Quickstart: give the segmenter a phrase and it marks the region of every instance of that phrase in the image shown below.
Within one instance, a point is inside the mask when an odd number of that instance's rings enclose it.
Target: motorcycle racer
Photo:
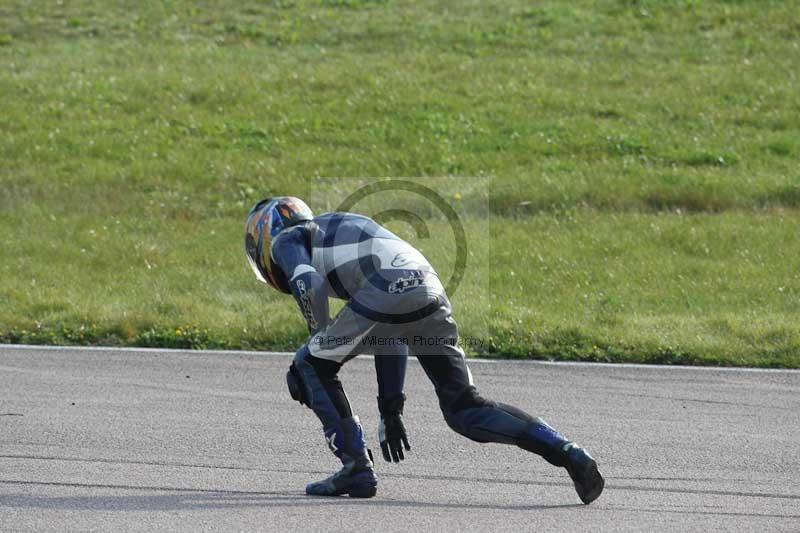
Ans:
[[[326,213],[315,217],[310,208],[299,198],[286,196],[263,199],[250,210],[245,225],[245,248],[250,265],[259,280],[294,297],[306,322],[310,336],[308,342],[298,350],[286,376],[290,397],[310,408],[321,421],[328,446],[344,466],[329,478],[306,485],[308,495],[371,497],[377,493],[377,480],[359,419],[353,412],[338,375],[342,365],[360,353],[374,350],[379,389],[378,404],[380,415],[379,438],[384,460],[399,462],[410,448],[403,418],[405,370],[408,352],[416,357],[434,386],[445,421],[456,432],[474,441],[510,444],[539,455],[555,466],[564,467],[572,479],[579,498],[587,504],[598,498],[605,484],[593,457],[542,420],[515,407],[484,398],[479,394],[458,341],[458,333],[450,302],[434,268],[418,250],[366,216],[350,213]],[[347,303],[332,321],[329,317],[328,297],[344,299]]]

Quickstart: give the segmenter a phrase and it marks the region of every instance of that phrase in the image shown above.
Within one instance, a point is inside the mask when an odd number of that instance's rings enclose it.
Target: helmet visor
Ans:
[[[246,255],[250,266],[259,281],[268,284],[267,278],[261,268],[257,259],[259,256],[259,247],[252,235],[248,233],[246,236]]]
[[[263,274],[261,273],[260,269],[253,259],[248,255],[248,262],[256,277],[259,281],[268,284],[268,282],[265,278]]]

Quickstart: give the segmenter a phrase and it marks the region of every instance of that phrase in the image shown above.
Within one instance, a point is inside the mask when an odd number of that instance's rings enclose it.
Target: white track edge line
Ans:
[[[607,368],[663,370],[682,370],[764,373],[800,373],[800,369],[737,367],[695,366],[683,365],[665,365],[630,363],[616,363],[573,361],[557,361],[535,360],[471,358],[467,359],[470,364],[527,364],[545,366],[554,366],[600,368]],[[295,352],[256,351],[248,350],[201,350],[166,348],[81,346],[26,345],[14,344],[0,344],[0,351],[6,348],[15,349],[46,350],[53,351],[103,351],[188,354],[211,355],[253,355],[283,357],[291,357]],[[365,358],[373,358],[368,354],[358,356]]]

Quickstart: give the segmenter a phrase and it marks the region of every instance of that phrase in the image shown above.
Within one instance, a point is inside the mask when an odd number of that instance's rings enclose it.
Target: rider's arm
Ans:
[[[404,459],[404,449],[409,452],[410,448],[402,416],[405,399],[403,392],[405,375],[407,363],[407,346],[403,344],[384,346],[374,357],[379,390],[378,405],[380,414],[379,431],[379,440],[383,456],[386,461],[398,462]]]
[[[375,354],[374,359],[378,384],[379,402],[383,399],[391,399],[403,393],[407,362],[407,346],[399,343],[395,345],[384,346]]]
[[[306,230],[302,225],[286,229],[275,238],[271,250],[272,258],[286,276],[292,293],[299,306],[308,327],[309,333],[313,334],[325,328],[329,319],[329,309],[327,288],[324,278],[313,268],[310,254],[306,246]]]

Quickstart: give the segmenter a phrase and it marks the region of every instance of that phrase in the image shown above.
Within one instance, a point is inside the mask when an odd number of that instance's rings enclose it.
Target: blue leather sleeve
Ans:
[[[376,351],[374,359],[379,392],[379,402],[383,399],[391,399],[402,394],[404,389],[404,385],[408,355],[407,346],[399,345],[381,347],[381,351]]]
[[[294,227],[285,230],[277,236],[272,248],[272,258],[287,277],[291,291],[300,308],[308,327],[309,333],[313,334],[323,329],[327,326],[329,318],[329,310],[327,286],[323,277],[313,268],[311,258],[306,247],[305,227]]]

